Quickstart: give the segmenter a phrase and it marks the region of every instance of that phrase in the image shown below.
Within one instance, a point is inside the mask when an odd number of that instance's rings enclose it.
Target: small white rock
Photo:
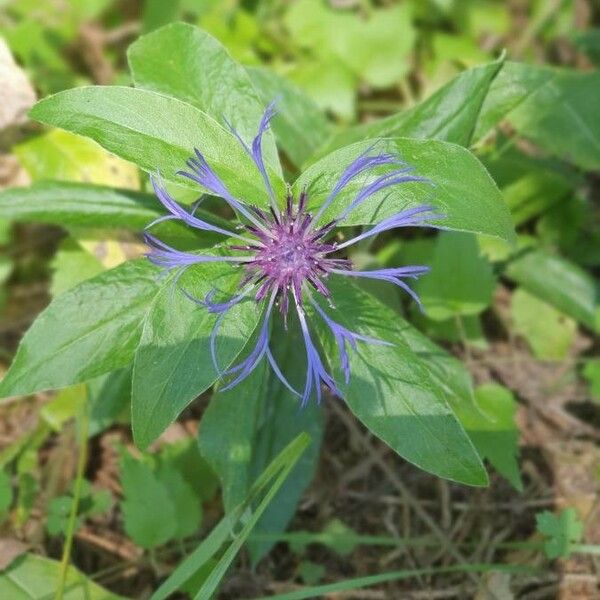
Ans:
[[[36,101],[36,94],[26,74],[16,63],[9,48],[4,40],[0,37],[0,132],[23,125],[27,120],[26,113]]]

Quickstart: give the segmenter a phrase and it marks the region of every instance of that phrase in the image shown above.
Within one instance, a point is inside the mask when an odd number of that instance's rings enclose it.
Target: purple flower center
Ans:
[[[304,282],[308,282],[313,288],[326,297],[331,296],[323,281],[334,269],[351,269],[351,262],[344,258],[333,258],[329,256],[337,250],[337,245],[323,240],[333,229],[335,221],[324,226],[317,227],[312,216],[306,209],[306,193],[302,192],[296,208],[290,192],[283,212],[273,208],[269,213],[255,207],[253,211],[255,218],[252,224],[244,225],[248,232],[256,237],[256,243],[244,246],[233,246],[237,249],[254,252],[244,264],[246,275],[243,284],[258,285],[256,300],[275,295],[283,315],[287,314],[290,292],[298,305],[302,304],[302,291]]]

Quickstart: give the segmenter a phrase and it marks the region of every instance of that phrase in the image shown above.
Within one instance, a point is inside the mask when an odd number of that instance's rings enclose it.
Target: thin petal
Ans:
[[[428,221],[442,219],[445,215],[438,213],[432,213],[436,208],[428,204],[413,208],[401,211],[383,220],[367,231],[338,245],[334,250],[340,250],[367,238],[392,229],[413,226],[421,227],[440,228],[437,224],[431,223]]]
[[[216,262],[222,262],[243,263],[249,261],[248,257],[214,256],[198,255],[177,250],[173,248],[147,232],[144,232],[144,240],[151,250],[146,255],[152,263],[165,268],[170,269],[182,267],[188,267],[194,264]]]
[[[406,291],[412,297],[422,310],[422,305],[419,296],[401,278],[406,277],[414,279],[423,274],[429,272],[430,268],[426,266],[405,266],[405,267],[381,269],[370,271],[359,271],[335,269],[331,272],[344,276],[368,278],[377,280],[386,281],[395,285]]]
[[[411,167],[394,170],[381,176],[366,186],[360,191],[352,202],[347,207],[340,216],[338,220],[343,221],[350,213],[353,210],[369,198],[378,192],[389,187],[403,183],[414,182],[431,183],[427,178],[406,174],[414,169]]]
[[[268,129],[271,121],[277,113],[275,109],[276,101],[272,101],[266,108],[259,125],[258,132],[253,140],[251,148],[247,145],[232,125],[227,121],[225,121],[228,126],[246,151],[251,157],[262,177],[270,198],[272,208],[278,216],[279,210],[277,202],[264,161],[262,153],[262,138],[264,134]]]
[[[304,341],[307,359],[307,368],[305,386],[302,398],[302,406],[307,405],[314,387],[318,404],[321,400],[321,382],[325,383],[333,393],[341,397],[341,393],[337,387],[333,378],[327,371],[324,366],[319,353],[312,340],[308,327],[303,309],[296,303],[297,312]]]
[[[248,241],[247,239],[235,233],[211,224],[194,216],[198,206],[197,203],[194,207],[191,214],[178,204],[168,193],[159,175],[152,175],[151,180],[155,193],[160,202],[171,214],[157,219],[147,226],[147,229],[163,221],[171,219],[178,219],[195,228],[207,231],[210,231]]]
[[[269,332],[270,318],[276,295],[277,294],[273,293],[268,304],[261,329],[255,346],[251,352],[243,361],[228,369],[223,375],[232,375],[239,373],[232,381],[222,388],[222,391],[226,391],[234,387],[248,377],[256,367],[260,361],[268,353]]]
[[[264,229],[264,225],[256,219],[248,209],[232,195],[225,184],[210,167],[203,154],[196,147],[195,152],[195,158],[191,158],[186,162],[191,171],[178,171],[178,174],[194,181],[214,194],[222,198],[229,204],[231,208],[237,211],[254,224],[261,229]]]
[[[348,353],[345,344],[349,344],[355,351],[357,347],[357,341],[378,345],[394,345],[389,342],[354,332],[346,328],[331,318],[311,296],[311,303],[326,323],[333,334],[337,344],[341,367],[344,373],[345,381],[348,385],[350,378],[350,370]]]
[[[373,144],[347,167],[323,204],[319,209],[315,216],[316,222],[337,196],[341,190],[349,184],[354,179],[374,167],[386,165],[397,165],[404,164],[399,158],[390,153],[370,154],[376,144]]]

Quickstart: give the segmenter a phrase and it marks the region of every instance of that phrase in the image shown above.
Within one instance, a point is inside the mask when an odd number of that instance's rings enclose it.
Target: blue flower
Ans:
[[[288,389],[299,396],[304,406],[314,392],[320,402],[323,383],[337,395],[341,394],[313,339],[305,308],[308,303],[314,308],[314,312],[331,331],[337,344],[340,363],[347,384],[350,379],[348,348],[357,351],[358,343],[385,344],[389,343],[351,331],[340,324],[318,301],[318,296],[327,299],[332,312],[334,307],[326,279],[331,275],[382,280],[403,288],[418,304],[419,298],[404,280],[416,278],[429,270],[427,266],[409,266],[363,271],[354,270],[352,262],[345,254],[346,249],[360,241],[388,230],[409,226],[436,227],[431,221],[444,216],[434,213],[434,206],[424,205],[398,212],[352,238],[337,243],[334,238],[335,229],[360,205],[379,191],[408,182],[429,182],[424,178],[414,174],[414,169],[389,153],[376,153],[370,148],[348,165],[324,202],[314,215],[307,210],[307,190],[300,192],[297,202],[289,190],[283,208],[275,194],[262,157],[262,138],[276,112],[272,103],[266,110],[251,146],[247,145],[230,125],[231,130],[251,157],[262,178],[270,200],[269,211],[241,202],[232,195],[225,184],[211,168],[199,149],[187,162],[188,169],[177,172],[225,201],[239,218],[240,226],[230,231],[204,221],[182,207],[169,195],[158,175],[151,178],[156,195],[168,212],[147,227],[166,220],[179,220],[194,228],[217,233],[234,239],[236,244],[227,247],[236,255],[219,256],[195,254],[176,250],[146,231],[145,238],[151,250],[146,256],[154,263],[168,270],[182,271],[195,264],[223,261],[244,270],[237,294],[221,302],[215,301],[215,290],[201,300],[184,290],[188,297],[210,312],[218,315],[211,337],[211,356],[218,374],[228,380],[223,389],[230,389],[248,377],[261,360],[267,360],[276,375]],[[243,360],[225,371],[219,367],[215,347],[219,329],[229,310],[240,302],[250,299],[266,306],[255,346]],[[298,392],[290,384],[276,362],[270,347],[270,323],[277,306],[287,326],[287,315],[290,307],[296,312],[305,348],[307,365],[304,389]],[[323,226],[319,219],[350,181],[386,166],[387,171],[371,180],[336,218]]]

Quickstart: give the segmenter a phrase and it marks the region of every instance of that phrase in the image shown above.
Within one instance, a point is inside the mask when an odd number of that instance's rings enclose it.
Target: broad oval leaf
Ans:
[[[173,23],[139,38],[129,47],[127,55],[135,86],[172,96],[195,106],[221,123],[225,117],[230,122],[248,144],[254,137],[266,106],[274,97],[262,105],[244,68],[232,59],[220,42],[203,30],[186,23]],[[263,137],[263,150],[265,162],[277,172],[281,172],[273,134],[268,130]]]
[[[53,180],[68,181],[119,187],[136,190],[140,188],[139,169],[130,162],[121,159],[110,153],[91,140],[60,129],[53,129],[48,132],[15,146],[13,150],[33,181]]]
[[[36,183],[28,187],[16,187],[0,190],[0,218],[23,222],[35,222],[59,225],[79,231],[84,228],[123,229],[141,231],[152,221],[161,216],[167,214],[157,198],[152,194],[79,183],[50,181]],[[161,238],[168,243],[170,239],[185,243],[190,249],[213,244],[221,240],[222,236],[203,231],[199,233],[178,222],[167,221],[159,225]],[[195,214],[204,220],[227,229],[231,226],[231,222],[201,208],[196,208]]]
[[[67,90],[46,98],[35,105],[29,113],[33,119],[91,138],[113,153],[135,163],[148,172],[160,171],[166,179],[193,188],[198,187],[187,179],[176,175],[177,171],[186,168],[185,161],[193,154],[195,146],[204,154],[210,165],[234,194],[243,202],[266,204],[268,199],[264,184],[256,166],[235,137],[204,112],[185,102],[150,91],[117,86],[93,86]],[[283,195],[283,181],[271,171],[271,179],[275,190]]]
[[[505,276],[518,283],[527,291],[594,331],[600,331],[600,287],[597,281],[577,265],[566,259],[540,249],[529,251],[509,262],[505,271]]]
[[[101,186],[69,182],[47,181],[33,184],[32,186],[8,188],[0,191],[0,218],[23,222],[36,222],[61,225],[69,227],[122,228],[141,230],[153,220],[165,213],[157,199],[150,194]]]
[[[403,323],[396,313],[353,284],[336,277],[331,280],[329,285],[336,303],[335,319],[348,329],[392,343],[392,345],[359,344],[356,351],[350,350],[350,382],[346,385],[339,367],[339,359],[330,335],[324,327],[318,327],[319,336],[325,348],[330,364],[334,365],[335,377],[351,410],[371,432],[383,440],[402,457],[417,466],[438,476],[469,485],[482,486],[488,483],[487,475],[476,450],[447,402],[451,393],[436,381],[439,371],[437,364],[431,373],[426,360],[418,356],[406,342]]]
[[[434,205],[446,218],[439,220],[439,225],[447,229],[480,233],[504,239],[512,243],[516,239],[511,216],[496,185],[481,163],[467,150],[460,146],[434,140],[420,140],[404,138],[391,138],[378,140],[368,140],[345,147],[330,154],[308,168],[293,185],[297,193],[306,187],[311,207],[318,207],[327,197],[348,165],[358,156],[372,148],[372,152],[391,152],[416,169],[416,174],[430,180],[433,185],[425,183],[403,183],[384,190],[374,195],[351,213],[341,225],[363,225],[375,223],[404,209],[426,204]],[[364,178],[357,177],[343,189],[322,217],[324,222],[334,219],[354,198],[364,185]]]
[[[428,98],[411,108],[385,118],[349,128],[335,135],[319,154],[320,156],[339,148],[366,139],[381,137],[393,137],[430,138],[466,146],[470,145],[478,116],[491,84],[502,66],[501,60],[470,69],[460,74]]]
[[[158,289],[156,281],[157,269],[146,260],[142,259],[125,263],[80,284],[57,297],[39,316],[23,338],[11,367],[0,384],[0,397],[24,395],[43,390],[59,388],[91,379],[102,374],[125,366],[130,363],[141,336],[143,319]]]
[[[213,264],[198,265],[187,271],[176,286],[171,280],[165,285],[152,304],[145,321],[140,343],[135,356],[132,389],[132,426],[135,443],[144,449],[165,430],[190,402],[214,383],[219,377],[211,356],[210,337],[216,322],[217,316],[187,297],[180,288],[202,300],[214,288],[228,298],[236,289],[241,274],[228,265]],[[216,349],[220,369],[225,370],[247,343],[258,322],[261,310],[255,301],[249,299],[232,308],[228,313],[219,330]]]
[[[62,566],[60,562],[28,553],[17,558],[5,569],[0,572],[0,597],[7,600],[48,600],[53,594],[61,575]],[[117,595],[100,586],[77,569],[71,566],[67,569],[64,598],[70,600],[126,600],[124,596]]]
[[[530,139],[548,152],[561,157],[585,169],[600,169],[600,122],[597,117],[597,106],[591,99],[600,95],[600,75],[598,71],[584,72],[511,62],[507,62],[493,83],[483,106],[474,137],[478,140],[505,118],[517,132]]]

